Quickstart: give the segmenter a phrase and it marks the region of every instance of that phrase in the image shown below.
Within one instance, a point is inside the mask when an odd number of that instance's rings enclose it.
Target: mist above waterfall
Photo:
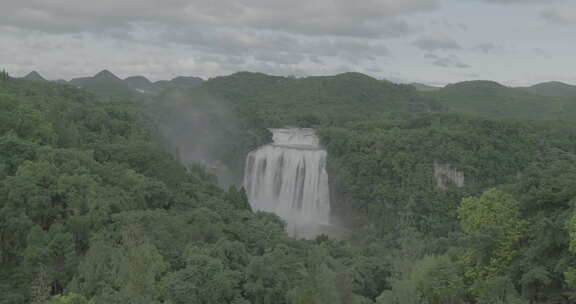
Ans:
[[[330,224],[330,203],[328,183],[328,176],[326,170],[326,151],[321,148],[318,138],[312,129],[305,129],[291,128],[289,129],[271,129],[273,136],[273,143],[264,146],[250,153],[247,157],[244,183],[250,203],[253,209],[275,213],[287,222],[287,230],[290,235],[296,237],[309,238],[323,233]]]
[[[237,117],[232,108],[225,102],[202,90],[192,90],[186,91],[170,90],[158,99],[162,100],[151,109],[158,118],[158,123],[163,139],[173,152],[178,155],[181,162],[187,165],[194,163],[200,163],[210,172],[217,176],[220,186],[225,188],[231,185],[240,183],[242,179],[244,153],[239,152],[238,143],[234,140],[242,137],[243,124]]]

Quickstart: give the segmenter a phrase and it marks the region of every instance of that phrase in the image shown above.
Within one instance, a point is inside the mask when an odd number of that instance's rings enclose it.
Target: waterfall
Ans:
[[[270,212],[277,214],[287,223],[287,232],[294,237],[310,238],[322,233],[330,223],[330,205],[329,198],[328,177],[325,166],[327,153],[320,146],[318,138],[313,129],[303,129],[292,128],[288,129],[271,129],[273,136],[273,142],[249,153],[247,157],[244,184],[250,204],[254,210]]]

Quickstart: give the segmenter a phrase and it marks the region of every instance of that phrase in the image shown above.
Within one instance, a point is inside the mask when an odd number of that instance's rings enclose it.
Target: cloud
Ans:
[[[541,4],[544,2],[541,0],[473,0],[476,1],[499,4]],[[559,2],[564,0],[546,0],[546,3]]]
[[[433,54],[427,54],[426,53],[425,58],[432,59],[432,64],[433,64],[440,67],[447,68],[470,68],[471,66],[467,64],[461,62],[459,58],[458,57],[453,55],[445,56],[440,56]]]
[[[438,34],[431,36],[425,36],[418,39],[414,42],[414,45],[423,50],[431,52],[441,50],[458,50],[463,48],[454,40],[444,35]]]
[[[342,37],[337,38],[323,37],[308,37],[282,33],[262,32],[251,30],[221,30],[210,32],[202,31],[194,28],[172,32],[163,32],[158,35],[156,44],[166,45],[175,44],[181,46],[187,46],[197,51],[218,55],[244,57],[253,57],[257,60],[284,65],[289,64],[296,64],[307,60],[315,62],[322,61],[321,58],[330,57],[343,59],[348,62],[357,63],[367,60],[372,61],[378,58],[390,56],[391,52],[387,46],[381,41]]]
[[[543,57],[550,58],[552,57],[550,53],[547,51],[541,48],[533,48],[532,51],[537,55]]]
[[[480,51],[480,52],[488,54],[496,51],[502,49],[501,47],[493,43],[482,43],[477,45],[472,48],[474,50]]]
[[[94,74],[105,67],[122,76],[141,74],[157,79],[171,78],[180,74],[208,77],[232,73],[241,69],[287,75],[315,75],[357,70],[377,75],[402,70],[406,78],[416,74],[425,79],[450,81],[459,72],[471,72],[470,65],[483,76],[498,72],[508,78],[527,76],[521,69],[506,69],[507,64],[531,62],[540,75],[546,69],[557,71],[569,68],[565,64],[541,57],[542,53],[533,48],[544,47],[558,58],[568,58],[573,43],[565,38],[570,28],[560,29],[552,24],[576,24],[573,0],[333,0],[114,0],[82,1],[78,0],[4,0],[0,6],[0,67],[22,76],[31,70],[39,70],[49,78],[69,78]],[[549,24],[534,24],[534,15],[540,11]],[[430,64],[422,67],[416,57],[429,53],[427,59]],[[512,53],[512,45],[524,50]],[[484,53],[504,56],[483,56]],[[477,16],[491,16],[488,20]]]
[[[439,6],[438,0],[366,0],[359,2],[344,0],[304,0],[282,1],[257,0],[121,0],[78,1],[74,0],[22,0],[3,3],[0,13],[0,25],[10,26],[37,31],[56,33],[90,32],[121,28],[129,29],[136,25],[158,24],[174,28],[185,26],[203,25],[205,27],[238,27],[298,34],[307,36],[390,37],[404,34],[409,30],[409,26],[397,18],[414,13],[435,9]]]
[[[430,21],[430,24],[433,26],[441,25],[442,26],[449,30],[454,31],[454,30],[461,31],[466,31],[469,29],[468,26],[462,23],[455,23],[451,22],[446,18],[440,18],[442,19],[438,19]]]
[[[541,17],[551,23],[565,25],[572,25],[576,24],[576,12],[574,8],[559,9],[555,8],[550,8],[544,10],[540,12]]]
[[[299,53],[289,52],[282,52],[270,53],[265,52],[261,53],[257,53],[253,58],[259,61],[273,63],[281,65],[294,65],[304,61],[306,58],[305,56]]]
[[[194,66],[199,66],[197,58],[210,58],[215,60],[202,66],[202,70],[211,73],[217,66],[225,72],[234,68],[249,68],[251,63],[259,63],[268,70],[274,69],[268,65],[278,65],[280,70],[301,69],[302,64],[316,64],[328,62],[327,58],[337,58],[341,66],[366,62],[389,56],[391,52],[385,40],[391,38],[414,35],[419,29],[406,20],[406,16],[437,9],[441,0],[366,0],[359,2],[344,0],[304,0],[282,1],[258,0],[109,0],[88,1],[64,0],[20,0],[3,3],[0,12],[0,30],[13,32],[32,37],[23,48],[36,52],[49,47],[51,53],[62,52],[67,57],[82,48],[53,44],[50,40],[82,41],[84,45],[98,45],[98,49],[109,54],[111,49],[139,49],[143,46],[150,49],[171,48],[189,52],[186,57],[181,54],[185,66],[191,67],[188,57],[193,57]],[[221,59],[227,57],[244,58],[245,62],[239,63]],[[0,37],[6,41],[22,39],[17,35]],[[143,65],[129,64],[135,68]]]
[[[476,78],[480,77],[480,75],[476,73],[462,73],[458,75],[469,78]]]

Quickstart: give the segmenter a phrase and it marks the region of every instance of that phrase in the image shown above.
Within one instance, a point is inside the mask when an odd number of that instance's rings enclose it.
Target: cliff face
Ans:
[[[465,178],[463,172],[456,169],[452,168],[450,164],[440,164],[435,162],[433,165],[434,169],[434,176],[436,179],[438,188],[445,190],[452,181],[457,187],[463,187],[465,183]]]

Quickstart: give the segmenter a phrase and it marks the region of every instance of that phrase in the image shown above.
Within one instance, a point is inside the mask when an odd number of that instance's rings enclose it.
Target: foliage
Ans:
[[[265,128],[290,126],[315,127],[329,155],[328,166],[331,187],[332,209],[339,221],[351,231],[351,243],[361,248],[376,244],[383,249],[378,263],[392,265],[393,271],[384,275],[385,279],[363,279],[361,274],[354,277],[353,291],[366,299],[375,300],[380,292],[402,303],[440,301],[471,302],[502,302],[535,301],[539,303],[562,303],[568,300],[569,286],[565,286],[564,271],[569,280],[573,258],[568,250],[568,234],[564,225],[570,211],[572,197],[576,130],[572,100],[538,95],[486,81],[461,83],[426,92],[417,92],[413,87],[394,84],[354,73],[323,77],[289,78],[244,72],[209,80],[195,89],[167,91],[152,108],[177,121],[181,119],[194,127],[199,118],[180,118],[173,114],[192,107],[213,121],[235,121],[232,125],[214,124],[211,128],[228,130],[212,148],[216,151],[234,151],[233,156],[216,152],[210,155],[241,172],[245,153],[268,140]],[[441,257],[452,251],[432,277],[448,275],[463,292],[454,294],[449,287],[438,294],[432,292],[416,292],[417,285],[412,279],[413,267],[428,256]],[[445,189],[438,188],[433,164],[443,164],[464,175],[464,186],[450,185]],[[292,290],[293,302],[316,301],[309,288]],[[495,286],[502,287],[493,293],[487,292]],[[525,118],[545,121],[519,120]]]
[[[558,119],[574,121],[576,117],[576,103],[572,92],[573,88],[555,85],[553,89],[538,86],[526,89],[506,87],[498,83],[490,81],[469,81],[449,85],[438,90],[421,93],[425,96],[432,98],[442,105],[454,111],[488,117],[552,120]]]
[[[181,86],[168,89],[145,103],[118,92],[96,96],[72,86],[16,79],[0,80],[0,303],[358,303],[571,303],[576,297],[575,217],[576,183],[576,126],[569,122],[510,120],[502,117],[559,118],[573,119],[568,100],[546,99],[490,83],[467,83],[420,94],[409,85],[398,85],[354,73],[326,77],[288,78],[249,73],[214,78],[196,87]],[[351,233],[348,241],[321,236],[314,240],[294,240],[285,235],[283,222],[273,214],[252,211],[242,188],[219,189],[211,172],[229,168],[232,186],[241,175],[245,153],[270,139],[266,128],[288,125],[316,128],[329,155],[328,165],[334,214]],[[466,176],[462,188],[452,182],[440,189],[434,176],[434,163],[447,165]],[[456,112],[473,113],[493,118],[467,116]],[[203,165],[189,163],[194,160],[206,160]],[[192,143],[188,146],[175,145],[178,141]]]
[[[364,295],[372,297],[380,293],[387,277],[387,265],[372,255],[351,249],[345,243],[328,240],[319,242],[290,239],[283,230],[283,222],[275,215],[251,212],[244,191],[231,187],[227,192],[217,187],[213,176],[196,164],[186,168],[160,146],[157,130],[136,103],[105,103],[72,86],[23,80],[14,80],[0,85],[0,226],[0,303],[288,303],[309,298],[318,301],[327,298],[344,303],[366,303]],[[334,252],[349,252],[341,256]]]
[[[508,195],[495,189],[485,191],[479,198],[467,198],[463,200],[458,210],[463,232],[470,235],[480,244],[484,239],[490,242],[484,248],[493,247],[488,255],[489,260],[485,262],[481,261],[477,261],[478,268],[470,271],[469,275],[476,279],[477,278],[492,277],[502,273],[507,267],[511,261],[518,253],[518,246],[525,233],[526,222],[520,219],[520,207],[518,202]],[[489,241],[484,237],[489,236]]]

